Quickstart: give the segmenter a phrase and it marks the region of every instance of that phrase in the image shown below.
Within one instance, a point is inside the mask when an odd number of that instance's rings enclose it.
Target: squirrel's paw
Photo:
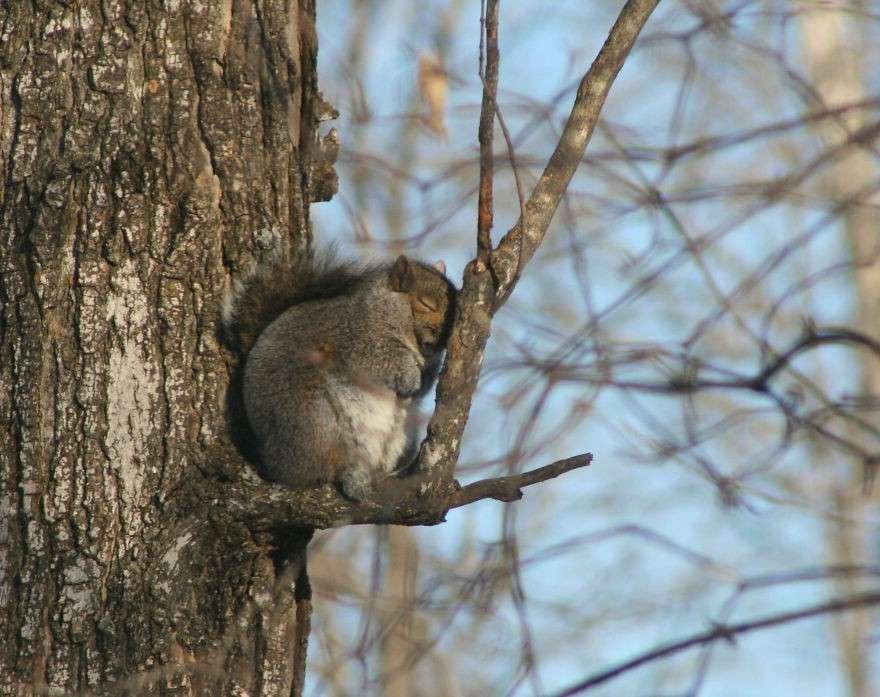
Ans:
[[[365,500],[369,495],[371,491],[371,479],[369,475],[365,470],[358,468],[351,468],[342,472],[340,479],[340,487],[344,495],[351,500],[359,502]]]

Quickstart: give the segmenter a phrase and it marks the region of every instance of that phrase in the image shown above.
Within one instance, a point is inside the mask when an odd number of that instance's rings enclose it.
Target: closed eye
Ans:
[[[433,298],[422,296],[418,296],[415,298],[415,302],[419,310],[430,312],[435,312],[438,310],[438,306],[436,302]]]

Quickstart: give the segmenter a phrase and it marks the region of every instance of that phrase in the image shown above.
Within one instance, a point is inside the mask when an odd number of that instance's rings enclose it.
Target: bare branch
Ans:
[[[498,120],[506,145],[510,164],[515,183],[520,212],[520,219],[527,228],[528,223],[524,188],[516,156],[512,137],[500,107],[496,99],[495,109]],[[523,263],[522,250],[522,237],[520,237],[520,242],[517,257],[517,265],[514,276],[517,279],[520,275]]]
[[[451,498],[449,508],[457,508],[487,498],[507,502],[521,499],[523,495],[521,488],[554,478],[574,469],[589,466],[594,458],[590,452],[580,455],[573,456],[521,474],[483,480],[467,485],[455,493]]]
[[[521,474],[477,481],[462,488],[454,481],[447,486],[437,487],[425,473],[401,478],[392,478],[376,482],[371,500],[356,502],[345,498],[331,485],[313,489],[295,490],[265,482],[256,475],[231,444],[222,443],[200,460],[201,467],[195,471],[204,475],[192,477],[177,504],[189,511],[197,498],[200,507],[208,506],[215,516],[242,522],[253,532],[282,531],[293,528],[310,528],[321,529],[361,524],[433,525],[444,521],[448,510],[486,499],[513,501],[522,498],[522,488],[545,481],[590,464],[594,456],[589,453],[573,456]]]
[[[527,263],[541,243],[561,199],[584,153],[611,86],[642,28],[660,0],[628,0],[601,50],[579,86],[575,102],[558,144],[527,203],[528,225],[521,219],[503,238],[494,253],[493,266],[506,274],[501,280],[496,301],[498,306],[509,296],[516,279],[517,257],[522,249],[522,264]]]
[[[830,328],[820,331],[813,331],[808,333],[796,344],[768,364],[754,380],[755,390],[767,385],[766,382],[778,372],[786,367],[795,356],[808,349],[825,344],[846,343],[862,346],[872,351],[877,359],[880,360],[880,342],[864,334],[844,328]]]
[[[764,393],[769,393],[768,383],[776,374],[785,369],[796,356],[812,348],[825,345],[850,344],[864,347],[874,353],[876,358],[880,360],[880,342],[865,334],[844,328],[826,328],[810,331],[790,347],[767,363],[758,373],[750,377],[746,376],[727,379],[700,379],[695,376],[683,376],[675,377],[665,382],[641,382],[615,381],[616,386],[628,389],[635,389],[662,394],[672,394],[691,393],[708,389],[741,389]]]
[[[561,138],[527,204],[528,228],[523,228],[523,219],[507,233],[491,257],[491,273],[484,262],[478,259],[471,262],[466,269],[456,319],[450,336],[446,363],[437,388],[437,404],[419,455],[419,469],[430,474],[430,487],[441,490],[452,478],[490,330],[491,317],[511,291],[519,270],[531,257],[545,234],[559,201],[583,154],[609,89],[641,30],[659,0],[629,0],[621,12],[602,49],[582,81],[572,111]]]
[[[488,264],[490,254],[492,250],[491,231],[493,220],[493,172],[494,168],[493,147],[493,136],[494,118],[497,95],[499,52],[498,45],[498,0],[487,0],[482,19],[481,52],[480,59],[483,93],[478,135],[480,147],[480,175],[478,205],[477,236],[477,255],[483,264]],[[485,37],[485,65],[482,51],[483,39]]]
[[[644,664],[694,647],[715,642],[720,639],[732,641],[737,635],[825,614],[842,612],[880,604],[880,591],[871,591],[832,600],[815,606],[731,625],[717,625],[712,629],[676,642],[663,645],[605,671],[596,674],[558,693],[555,697],[566,697],[583,692]]]

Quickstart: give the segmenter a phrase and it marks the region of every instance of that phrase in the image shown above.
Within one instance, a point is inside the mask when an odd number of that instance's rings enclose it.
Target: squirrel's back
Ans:
[[[232,289],[224,298],[222,310],[222,324],[226,343],[237,352],[245,356],[251,350],[261,332],[269,326],[286,310],[293,306],[312,300],[327,299],[346,294],[366,276],[376,272],[376,268],[346,260],[340,260],[332,248],[311,257],[303,255],[295,259],[279,255],[253,268],[242,279],[234,281]]]

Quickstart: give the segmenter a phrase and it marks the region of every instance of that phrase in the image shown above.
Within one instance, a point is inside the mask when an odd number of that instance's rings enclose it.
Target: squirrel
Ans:
[[[316,257],[303,256],[297,260],[279,258],[257,267],[226,294],[221,319],[226,342],[243,357],[241,392],[244,412],[253,435],[264,478],[292,488],[310,488],[333,482],[349,500],[360,501],[368,497],[375,479],[406,469],[416,455],[416,401],[430,390],[439,372],[454,313],[458,290],[446,276],[443,261],[430,266],[401,255],[391,264],[368,266],[337,260],[332,250]]]

